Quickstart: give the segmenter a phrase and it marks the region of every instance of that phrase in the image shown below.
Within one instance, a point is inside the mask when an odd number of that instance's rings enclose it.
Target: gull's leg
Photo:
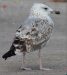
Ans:
[[[38,54],[39,58],[39,62],[38,60],[39,64],[39,68],[41,69],[42,67],[42,63],[41,56],[41,52],[40,48]]]
[[[41,57],[41,52],[40,48],[38,53],[39,59],[38,63],[39,61],[39,66],[40,70],[50,70],[52,69],[44,68],[43,67]]]
[[[23,52],[23,56],[22,63],[21,69],[24,70],[32,70],[30,68],[26,68],[25,66],[26,62],[26,60],[25,62],[26,58],[25,60],[26,52]]]
[[[21,69],[24,69],[25,67],[25,57],[26,53],[24,52],[23,51],[22,63]]]

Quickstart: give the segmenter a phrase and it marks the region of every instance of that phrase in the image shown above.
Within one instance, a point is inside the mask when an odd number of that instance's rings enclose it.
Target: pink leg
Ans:
[[[48,68],[43,68],[42,64],[41,55],[41,51],[40,49],[38,53],[39,59],[38,63],[39,61],[39,66],[40,70],[52,70]]]
[[[26,52],[23,52],[23,56],[22,63],[21,69],[24,70],[32,70],[30,68],[26,68],[25,65],[26,61],[25,63],[25,58]]]

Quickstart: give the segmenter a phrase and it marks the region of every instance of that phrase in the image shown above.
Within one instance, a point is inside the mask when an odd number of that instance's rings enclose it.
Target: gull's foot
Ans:
[[[53,69],[45,68],[40,68],[40,70],[46,71],[47,70],[51,70]]]
[[[21,67],[21,70],[33,70],[31,68],[27,68]]]

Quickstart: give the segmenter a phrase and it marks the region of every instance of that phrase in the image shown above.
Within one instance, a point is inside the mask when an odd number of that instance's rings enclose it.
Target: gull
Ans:
[[[16,31],[15,37],[13,42],[11,46],[9,51],[2,56],[2,58],[6,59],[5,60],[9,57],[14,56],[18,54],[18,55],[22,55],[23,56],[22,59],[23,57],[22,64],[21,68],[24,70],[30,70],[30,68],[26,68],[25,65],[25,58],[26,54],[34,51],[38,50],[38,54],[39,60],[38,58],[39,63],[38,61],[39,65],[39,69],[42,70],[51,70],[49,69],[43,68],[41,57],[41,50],[44,46],[45,47],[46,44],[50,37],[52,33],[52,31],[54,27],[54,23],[50,16],[50,14],[60,14],[60,11],[53,10],[53,9],[46,5],[41,3],[35,3],[34,5],[33,3],[32,9],[31,7],[30,13],[27,19]]]

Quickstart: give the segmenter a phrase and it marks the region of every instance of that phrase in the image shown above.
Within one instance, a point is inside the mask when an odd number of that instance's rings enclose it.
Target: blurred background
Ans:
[[[64,75],[67,71],[67,4],[66,2],[67,0],[0,0],[0,75],[23,75],[21,74],[26,75],[46,75],[44,74],[49,75]],[[58,10],[62,13],[59,15],[53,15],[55,14],[51,15],[51,16],[55,24],[55,25],[52,36],[51,37],[44,49],[42,49],[42,55],[43,65],[44,67],[53,69],[52,71],[48,72],[46,70],[46,72],[37,70],[38,68],[37,59],[38,61],[37,52],[38,51],[28,54],[27,55],[27,64],[28,62],[27,66],[30,67],[35,70],[36,69],[36,71],[32,72],[34,71],[28,72],[28,71],[26,72],[20,71],[21,61],[22,57],[20,55],[19,57],[17,56],[11,58],[6,61],[2,59],[2,55],[7,51],[8,51],[10,47],[14,37],[16,30],[27,18],[29,14],[31,6],[34,4],[32,3],[43,3],[49,6],[55,10]]]
[[[50,1],[57,2],[67,2],[67,0],[52,0]]]

